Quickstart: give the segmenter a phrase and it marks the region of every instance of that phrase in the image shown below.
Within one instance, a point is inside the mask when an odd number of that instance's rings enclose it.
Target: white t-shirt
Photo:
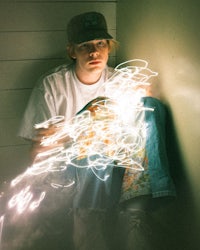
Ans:
[[[51,118],[52,117],[60,115],[64,116],[66,120],[69,120],[89,102],[99,96],[104,96],[104,89],[102,86],[105,81],[112,75],[113,69],[108,67],[106,67],[102,73],[101,78],[95,84],[89,85],[84,84],[80,82],[76,76],[73,65],[63,65],[51,71],[52,72],[47,75],[41,78],[38,82],[33,90],[20,127],[19,136],[24,138],[31,139],[34,137],[34,125],[42,122]]]

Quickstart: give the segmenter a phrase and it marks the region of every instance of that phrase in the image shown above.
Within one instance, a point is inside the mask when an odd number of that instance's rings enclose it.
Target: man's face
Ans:
[[[93,41],[86,42],[79,44],[75,45],[74,54],[75,59],[76,57],[76,69],[80,71],[89,73],[90,72],[95,72],[97,73],[102,71],[105,67],[107,63],[108,59],[109,51],[110,51],[108,41],[106,40],[91,40]]]

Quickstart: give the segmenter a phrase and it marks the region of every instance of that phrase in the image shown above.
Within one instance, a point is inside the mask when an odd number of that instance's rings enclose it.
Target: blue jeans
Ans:
[[[81,208],[79,208],[74,210],[74,224],[73,233],[74,249],[77,250],[110,250],[111,248],[110,229],[112,228],[112,224],[111,219],[112,221],[113,216],[110,216],[110,212],[105,210],[87,209]]]
[[[174,238],[173,230],[170,226],[170,212],[174,209],[173,205],[176,198],[173,197],[151,198],[151,196],[143,196],[129,200],[123,204],[119,210],[117,222],[116,233],[116,239],[118,239],[115,243],[115,249],[120,250],[168,250],[175,249],[170,245],[173,241],[173,236]],[[172,210],[170,210],[172,205]]]
[[[169,217],[168,210],[171,205],[174,198],[169,197],[155,198],[148,196],[141,197],[135,198],[121,204],[122,205],[114,210],[79,209],[74,210],[74,228],[73,237],[75,250],[151,250],[169,250],[173,249],[173,246],[168,246],[173,242],[172,237],[173,237],[172,228],[170,228],[168,219]]]

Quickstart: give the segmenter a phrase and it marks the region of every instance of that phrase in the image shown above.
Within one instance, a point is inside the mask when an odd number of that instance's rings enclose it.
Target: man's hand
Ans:
[[[51,125],[47,128],[42,128],[36,129],[36,135],[32,141],[31,157],[32,162],[36,162],[40,161],[40,157],[39,157],[41,154],[59,147],[64,147],[65,144],[70,141],[70,139],[68,135],[64,133],[63,127],[63,123],[60,123]],[[62,132],[62,133],[59,132],[63,131]]]

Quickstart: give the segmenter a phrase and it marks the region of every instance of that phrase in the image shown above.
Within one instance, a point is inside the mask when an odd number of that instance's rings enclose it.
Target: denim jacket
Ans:
[[[133,198],[139,195],[143,195],[150,194],[154,197],[171,196],[176,196],[175,187],[172,179],[170,175],[168,158],[167,155],[165,141],[165,123],[166,113],[165,106],[157,99],[150,97],[143,97],[142,101],[145,108],[152,108],[154,111],[147,110],[145,111],[146,133],[147,134],[145,150],[147,159],[147,168],[144,172],[148,177],[146,180],[146,184],[140,180],[141,186],[141,193],[136,194],[134,188],[132,190],[132,194],[127,199]],[[75,170],[76,176],[77,187],[74,197],[74,207],[97,208],[99,209],[110,208],[114,206],[119,202],[121,193],[121,187],[124,181],[124,168],[113,168],[113,166],[107,166],[103,173],[101,169],[98,175],[106,176],[109,173],[109,177],[105,182],[96,177],[90,168],[79,168]],[[79,164],[85,165],[87,160],[83,158]],[[148,188],[143,188],[147,184]],[[98,158],[98,156],[93,156],[94,158]]]
[[[146,149],[148,160],[148,169],[150,177],[150,183],[153,197],[158,197],[170,195],[174,196],[176,192],[175,191],[175,187],[172,179],[170,175],[169,167],[169,163],[167,155],[165,139],[166,135],[166,130],[165,132],[166,124],[165,120],[166,118],[166,113],[165,106],[157,99],[150,97],[144,97],[143,100],[144,106],[149,108],[153,108],[154,110],[153,112],[149,111],[146,111],[145,116],[145,120],[147,124],[147,134]]]

